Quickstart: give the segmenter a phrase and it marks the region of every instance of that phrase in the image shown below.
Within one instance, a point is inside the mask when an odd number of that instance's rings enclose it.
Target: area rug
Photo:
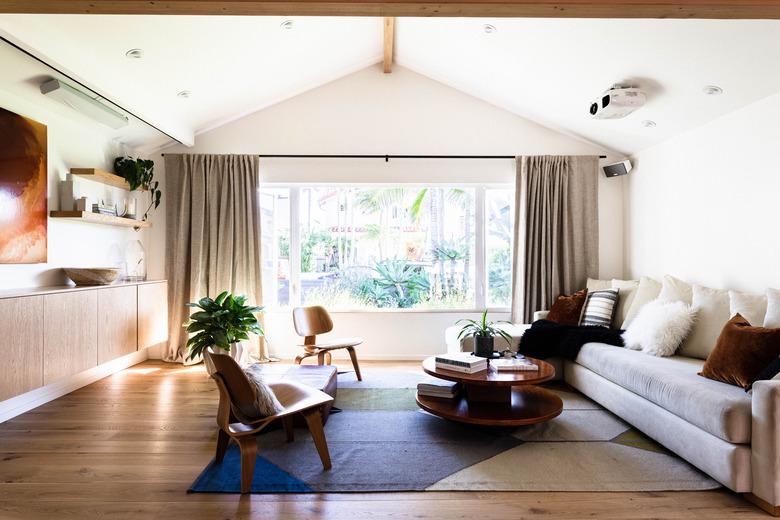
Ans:
[[[385,371],[374,369],[364,375],[364,383],[353,382],[351,374],[340,375],[336,404],[343,412],[331,415],[325,429],[333,465],[331,470],[325,472],[307,430],[297,428],[295,442],[286,443],[281,429],[258,436],[258,455],[252,488],[253,493],[428,491],[653,491],[714,489],[719,484],[643,435],[609,412],[563,383],[555,383],[547,386],[563,398],[564,410],[560,416],[548,423],[511,429],[477,427],[451,422],[420,411],[415,402],[415,385],[426,376],[415,371]],[[190,492],[240,493],[240,463],[238,447],[232,443],[222,464],[211,462],[191,486]]]

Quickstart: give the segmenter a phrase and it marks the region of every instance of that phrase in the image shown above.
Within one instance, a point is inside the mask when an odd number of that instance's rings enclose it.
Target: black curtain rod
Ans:
[[[394,154],[378,155],[362,155],[354,154],[350,155],[330,154],[258,154],[258,157],[265,158],[342,158],[383,159],[387,162],[391,159],[515,159],[517,156],[509,155],[398,155]],[[607,155],[600,155],[599,159],[606,159]],[[164,157],[166,154],[160,154]]]

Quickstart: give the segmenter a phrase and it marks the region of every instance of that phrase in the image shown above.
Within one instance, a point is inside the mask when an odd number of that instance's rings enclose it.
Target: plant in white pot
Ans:
[[[257,319],[256,314],[262,312],[263,308],[246,304],[247,297],[240,295],[234,295],[224,291],[214,299],[207,297],[201,299],[196,303],[189,303],[185,306],[199,309],[190,316],[190,320],[185,325],[187,332],[196,334],[188,340],[187,345],[189,352],[186,360],[191,360],[203,355],[203,351],[208,348],[225,350],[240,364],[246,351],[242,342],[249,339],[249,333],[264,336],[264,331]],[[211,373],[213,368],[207,364],[207,370]]]

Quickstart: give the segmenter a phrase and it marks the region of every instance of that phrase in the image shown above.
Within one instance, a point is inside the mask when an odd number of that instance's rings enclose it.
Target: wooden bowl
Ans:
[[[67,276],[78,286],[104,285],[108,285],[115,281],[119,274],[119,269],[115,268],[63,268]]]

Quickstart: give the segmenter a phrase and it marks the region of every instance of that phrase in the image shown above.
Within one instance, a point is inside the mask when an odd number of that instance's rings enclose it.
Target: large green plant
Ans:
[[[375,282],[379,287],[391,293],[393,297],[397,302],[399,307],[409,307],[421,301],[423,295],[429,291],[430,285],[427,275],[418,268],[401,259],[393,259],[377,263],[374,269],[376,274]]]
[[[465,323],[458,336],[459,340],[469,337],[493,337],[500,336],[511,345],[511,336],[503,330],[495,326],[498,323],[510,323],[505,321],[495,322],[487,322],[487,308],[483,313],[480,321],[468,319],[459,319],[455,324]]]
[[[188,361],[202,354],[205,348],[214,347],[229,351],[232,343],[249,339],[249,333],[264,335],[264,331],[259,323],[255,314],[262,311],[264,307],[246,305],[247,298],[243,295],[235,296],[227,292],[223,292],[214,299],[207,297],[202,298],[196,303],[186,303],[187,307],[201,309],[193,314],[185,325],[187,333],[196,333],[186,342],[189,349]]]
[[[144,213],[143,220],[147,220],[149,211],[154,207],[155,209],[160,205],[161,199],[161,192],[159,189],[159,182],[154,180],[154,162],[151,160],[137,159],[127,156],[115,158],[114,165],[115,172],[126,180],[130,186],[130,190],[133,191],[140,189],[149,191],[151,196],[151,201],[149,206]]]

